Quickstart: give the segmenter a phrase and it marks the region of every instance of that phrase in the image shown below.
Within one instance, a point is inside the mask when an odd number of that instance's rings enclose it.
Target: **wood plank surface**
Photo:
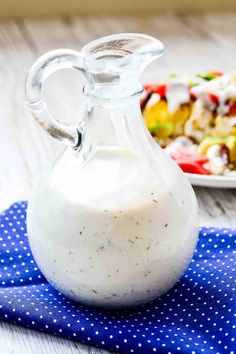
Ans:
[[[38,55],[50,50],[61,47],[79,50],[87,42],[101,36],[119,32],[142,32],[153,35],[161,39],[166,47],[166,53],[161,59],[150,66],[143,75],[142,81],[155,81],[166,77],[169,72],[184,73],[193,73],[210,70],[218,70],[231,71],[235,70],[236,42],[236,14],[212,15],[187,15],[183,13],[175,13],[164,16],[116,17],[92,17],[86,18],[78,17],[50,20],[25,20],[0,22],[0,91],[0,209],[2,210],[14,201],[21,199],[28,199],[35,179],[47,162],[59,151],[64,147],[49,137],[38,127],[24,107],[24,81],[26,73]],[[87,347],[78,343],[2,322],[0,326],[0,337],[1,353],[27,354],[32,353],[105,353],[104,351]],[[83,79],[79,74],[66,70],[51,77],[46,88],[45,94],[49,101],[50,108],[56,116],[66,122],[79,122],[84,107],[82,93]],[[236,190],[230,190],[195,188],[200,208],[200,225],[209,225],[231,227],[236,227]]]

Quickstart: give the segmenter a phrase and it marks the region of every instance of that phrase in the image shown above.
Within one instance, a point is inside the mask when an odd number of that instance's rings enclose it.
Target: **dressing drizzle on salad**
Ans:
[[[165,83],[154,85],[144,85],[144,95],[141,105],[145,122],[150,132],[154,138],[177,162],[184,172],[201,174],[226,175],[236,175],[236,74],[224,74],[220,72],[212,72],[205,75],[196,75],[192,77],[187,77],[177,78],[176,76]]]

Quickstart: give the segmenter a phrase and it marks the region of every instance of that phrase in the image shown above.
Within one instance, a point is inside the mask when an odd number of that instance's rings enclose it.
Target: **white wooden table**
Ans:
[[[166,76],[169,72],[184,73],[198,72],[212,70],[235,71],[236,45],[236,14],[202,15],[189,16],[179,13],[163,16],[108,18],[67,18],[55,20],[33,20],[15,21],[0,23],[0,179],[0,209],[7,207],[11,202],[21,199],[27,199],[35,178],[40,172],[45,164],[62,146],[41,131],[24,107],[24,79],[27,71],[38,55],[55,48],[65,47],[79,50],[87,42],[101,36],[119,32],[142,32],[156,36],[163,41],[167,49],[165,55],[145,72],[143,76],[144,81],[154,81]],[[1,322],[0,327],[0,352],[4,354],[77,353],[105,353],[104,351],[87,347],[75,342]],[[79,121],[79,112],[83,109],[81,91],[82,84],[80,76],[73,72],[65,71],[50,79],[47,89],[47,93],[51,108],[57,116],[68,122]],[[236,227],[236,190],[221,190],[201,188],[195,188],[199,203],[201,225]]]

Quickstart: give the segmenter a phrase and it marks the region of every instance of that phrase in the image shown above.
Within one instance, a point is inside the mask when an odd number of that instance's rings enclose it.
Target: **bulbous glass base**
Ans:
[[[64,154],[40,179],[29,202],[27,217],[27,222],[30,246],[39,268],[50,283],[63,293],[74,300],[90,305],[114,308],[133,306],[149,301],[168,291],[178,280],[187,266],[194,252],[197,240],[197,206],[196,199],[191,187],[183,174],[168,157],[164,156],[169,173],[171,172],[172,180],[152,183],[148,179],[144,185],[145,170],[133,173],[136,161],[129,157],[129,163],[124,170],[122,153],[108,155],[104,151],[100,151],[91,163],[82,169],[77,169],[77,157],[67,150]],[[123,172],[123,181],[114,189],[117,176],[121,176],[121,168]],[[96,159],[101,168],[97,170]]]

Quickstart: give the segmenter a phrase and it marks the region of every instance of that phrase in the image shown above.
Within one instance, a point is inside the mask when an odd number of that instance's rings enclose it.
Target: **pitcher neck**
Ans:
[[[110,99],[101,95],[101,91],[97,97],[93,92],[85,90],[87,105],[87,111],[84,120],[84,139],[82,149],[82,153],[85,159],[89,158],[97,148],[114,148],[134,150],[140,147],[140,143],[138,140],[138,136],[137,131],[145,130],[140,107],[140,97],[142,90],[136,91],[133,95],[127,96],[118,96],[115,98]]]
[[[101,106],[109,108],[121,107],[127,104],[137,104],[137,100],[139,100],[143,92],[143,87],[139,81],[135,82],[133,79],[132,85],[126,84],[126,85],[110,83],[111,84],[93,84],[85,85],[83,90],[86,97],[87,110],[91,109],[92,107]]]
[[[114,101],[118,99],[128,98],[135,95],[139,94],[142,90],[142,86],[139,80],[139,75],[132,70],[127,70],[121,73],[117,73],[113,72],[94,75],[96,74],[94,72],[89,81],[84,88],[84,92],[86,96],[92,99],[99,99],[100,101],[104,100],[104,104],[108,100]]]

